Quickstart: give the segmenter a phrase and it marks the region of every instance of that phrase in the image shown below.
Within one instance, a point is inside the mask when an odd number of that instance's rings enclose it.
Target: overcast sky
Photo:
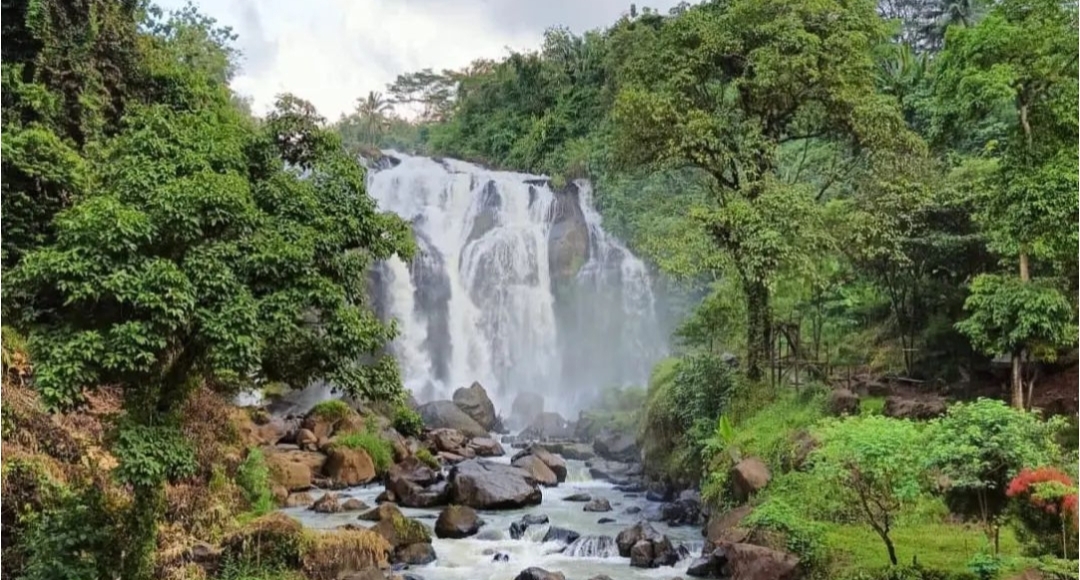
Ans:
[[[233,83],[234,89],[253,98],[255,111],[262,114],[279,92],[292,92],[314,103],[322,114],[332,120],[352,109],[357,97],[371,91],[380,91],[400,73],[424,69],[459,68],[478,58],[497,58],[505,55],[507,49],[523,50],[538,47],[545,28],[563,24],[578,33],[606,26],[628,11],[633,0],[305,0],[195,0],[200,11],[233,28],[239,36],[238,47],[243,53],[242,70]],[[679,0],[652,0],[638,4],[652,6],[665,12]],[[158,0],[167,9],[182,7],[186,0]]]

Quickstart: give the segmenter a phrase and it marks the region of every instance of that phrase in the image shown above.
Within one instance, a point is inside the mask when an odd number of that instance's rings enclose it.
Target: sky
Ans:
[[[253,99],[254,113],[264,113],[279,93],[288,91],[314,103],[322,115],[332,120],[353,109],[357,98],[371,91],[382,91],[398,74],[429,68],[437,70],[462,68],[477,58],[501,58],[508,51],[539,48],[544,29],[561,24],[577,33],[606,26],[630,10],[631,0],[194,0],[199,10],[238,33],[237,47],[242,53],[241,70],[232,83],[235,91]],[[665,12],[679,0],[653,0],[643,4]],[[158,0],[165,9],[181,8],[187,0]]]

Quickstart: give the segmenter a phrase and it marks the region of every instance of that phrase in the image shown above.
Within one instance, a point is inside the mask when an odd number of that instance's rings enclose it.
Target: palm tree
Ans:
[[[362,134],[365,144],[375,145],[378,137],[389,125],[389,116],[392,111],[392,104],[379,92],[371,90],[366,97],[358,98],[355,113],[363,130]]]

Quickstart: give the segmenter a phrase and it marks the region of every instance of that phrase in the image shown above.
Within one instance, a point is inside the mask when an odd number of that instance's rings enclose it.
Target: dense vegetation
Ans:
[[[186,578],[195,539],[222,546],[220,578],[287,578],[300,569],[310,578],[334,577],[325,563],[371,553],[372,535],[356,530],[323,536],[270,513],[278,503],[266,458],[251,439],[261,419],[228,407],[224,398],[246,388],[327,380],[357,399],[390,409],[387,420],[403,435],[419,435],[423,421],[404,405],[398,370],[383,349],[396,330],[373,315],[365,293],[366,269],[376,261],[414,251],[406,222],[381,212],[364,191],[364,171],[352,153],[392,146],[551,175],[553,187],[590,177],[607,226],[628,241],[693,306],[678,332],[675,356],[658,364],[646,388],[611,393],[591,416],[600,424],[638,431],[649,477],[678,487],[699,486],[717,514],[742,502],[754,508],[743,524],[800,558],[808,574],[831,578],[992,578],[1031,567],[1050,577],[1076,577],[1076,426],[1037,410],[1042,377],[1074,364],[1077,333],[1077,7],[1052,0],[890,0],[719,0],[679,6],[666,15],[634,9],[607,29],[579,35],[553,28],[539,50],[475,62],[464,70],[408,72],[329,127],[308,102],[283,94],[267,117],[256,120],[228,86],[236,65],[232,33],[188,8],[168,15],[135,0],[13,0],[3,6],[3,386],[3,575],[26,579]],[[882,397],[866,392],[855,409],[835,409],[832,386],[853,386],[856,378],[904,375],[919,395],[939,384],[959,385],[947,410],[929,421],[885,416]],[[340,449],[363,450],[381,474],[396,454],[370,422],[333,440]],[[772,470],[768,486],[745,499],[734,492],[731,469],[751,457]],[[351,406],[333,401],[312,412],[326,421],[355,420]],[[994,374],[994,357],[1009,359],[1008,375]]]
[[[775,474],[766,491],[753,499],[752,526],[782,535],[808,566],[825,577],[875,577],[868,567],[921,563],[880,573],[882,578],[914,578],[956,573],[989,579],[1024,565],[1020,553],[1075,559],[1075,514],[1076,443],[1061,422],[1038,415],[1041,379],[1058,372],[1074,374],[1077,333],[1077,10],[1075,4],[1038,0],[982,2],[900,1],[727,0],[675,7],[669,14],[632,10],[607,29],[576,35],[560,27],[547,31],[541,49],[473,63],[464,70],[404,73],[381,94],[372,93],[336,126],[353,148],[391,147],[470,159],[487,165],[548,174],[555,188],[576,178],[591,178],[605,222],[685,295],[701,297],[678,330],[679,355],[656,366],[642,405],[635,389],[606,397],[588,419],[639,430],[647,474],[680,485],[700,485],[715,505],[733,505],[729,469],[745,457],[762,458]],[[854,417],[836,419],[823,383],[854,387],[887,374],[908,378],[917,398],[947,384],[954,399],[945,415],[928,423],[882,416],[884,398],[865,395]],[[1074,564],[1037,563],[1052,578]],[[1021,490],[1042,480],[1041,500]],[[402,118],[400,104],[424,113]],[[736,370],[724,354],[738,353]],[[1007,373],[992,363],[1007,359]]]

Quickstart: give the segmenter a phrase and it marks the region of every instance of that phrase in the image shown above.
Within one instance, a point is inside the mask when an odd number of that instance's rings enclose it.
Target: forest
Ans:
[[[263,440],[277,419],[227,402],[252,387],[269,394],[326,380],[357,407],[325,405],[303,425],[366,423],[322,449],[329,456],[359,452],[381,479],[406,460],[435,462],[422,437],[430,430],[414,409],[387,347],[399,329],[375,315],[365,284],[374,263],[415,253],[409,222],[381,210],[365,190],[365,159],[391,149],[546,175],[555,189],[588,178],[605,225],[645,260],[682,315],[669,357],[657,364],[647,385],[608,388],[585,419],[635,438],[646,480],[673,490],[698,490],[708,510],[703,537],[732,513],[745,542],[796,556],[799,577],[880,580],[1077,578],[1077,348],[1080,289],[1078,4],[1041,0],[715,0],[659,11],[633,5],[609,27],[578,34],[558,26],[545,32],[542,46],[452,70],[415,70],[357,99],[354,112],[329,121],[304,99],[284,93],[262,118],[228,87],[239,63],[234,34],[190,6],[170,14],[138,0],[10,0],[3,4],[2,113],[3,575],[27,580],[122,578],[261,580],[360,578],[360,565],[387,564],[409,519],[393,519],[391,537],[364,528],[314,532],[277,513],[293,491]],[[765,473],[747,492],[747,465]]]

